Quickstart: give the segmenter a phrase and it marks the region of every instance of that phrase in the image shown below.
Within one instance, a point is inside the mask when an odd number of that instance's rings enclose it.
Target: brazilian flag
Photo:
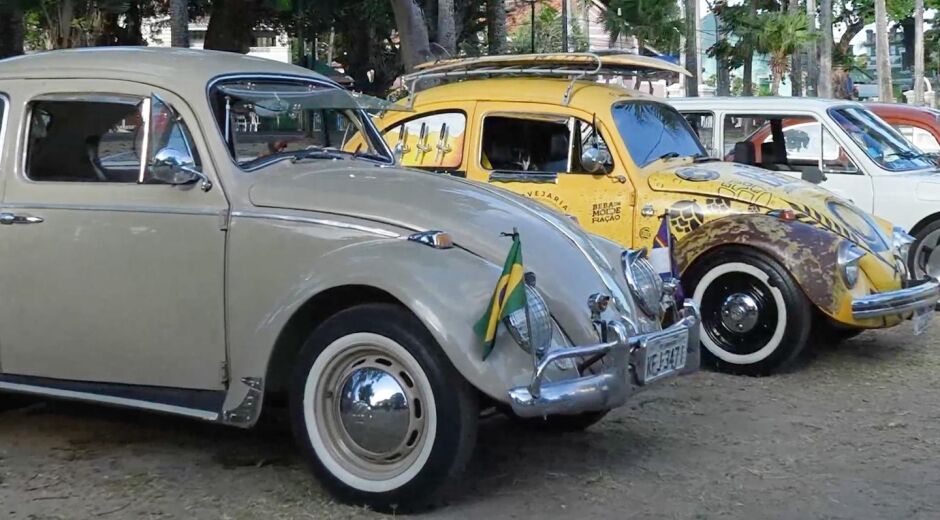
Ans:
[[[524,283],[524,271],[519,234],[515,230],[512,234],[513,242],[504,264],[503,270],[486,311],[474,327],[475,332],[483,339],[484,344],[483,359],[485,360],[493,350],[498,325],[503,318],[518,310],[524,310],[527,304]]]

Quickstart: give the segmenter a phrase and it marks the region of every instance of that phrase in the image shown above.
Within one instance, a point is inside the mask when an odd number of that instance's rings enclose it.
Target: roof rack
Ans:
[[[445,60],[425,63],[418,66],[417,71],[402,77],[409,91],[409,107],[413,104],[415,94],[421,81],[435,79],[464,79],[472,77],[511,76],[532,76],[570,78],[571,82],[565,92],[562,103],[568,105],[575,82],[586,77],[605,75],[648,75],[664,73],[690,75],[683,67],[658,58],[630,54],[584,53],[570,53],[503,55]]]

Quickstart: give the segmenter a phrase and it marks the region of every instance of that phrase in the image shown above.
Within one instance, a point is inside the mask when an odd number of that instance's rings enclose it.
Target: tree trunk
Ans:
[[[775,71],[772,72],[771,95],[774,96],[779,96],[779,89],[783,73]]]
[[[417,65],[432,60],[430,49],[428,33],[423,14],[419,6],[412,0],[391,0],[392,7],[399,36],[401,55],[405,72],[412,72]]]
[[[169,7],[170,16],[171,46],[189,48],[189,38],[188,25],[189,21],[188,4],[188,0],[170,0],[170,9]]]
[[[875,0],[876,36],[876,50],[877,72],[879,84],[879,101],[889,103],[893,102],[893,86],[891,72],[889,49],[887,16],[886,5],[886,0]]]
[[[790,58],[791,84],[791,96],[801,96],[803,88],[802,73],[802,58],[803,48],[797,48],[792,54]],[[789,0],[788,12],[793,15],[798,15],[801,9],[799,0]]]
[[[807,45],[806,54],[808,58],[806,61],[806,91],[808,96],[818,96],[818,47],[816,37],[816,32],[818,29],[817,21],[816,0],[806,0],[806,10],[810,25],[810,40]]]
[[[744,59],[742,75],[742,94],[745,96],[754,96],[753,81],[753,50],[749,49]]]
[[[456,31],[454,7],[454,0],[438,0],[437,17],[437,44],[443,48],[450,58],[456,54]]]
[[[204,48],[209,49],[236,52],[244,54],[248,53],[253,39],[252,33],[257,21],[257,11],[255,3],[251,0],[213,0]]]
[[[914,17],[915,21],[914,56],[914,105],[924,105],[924,61],[925,57],[924,52],[924,0],[915,0]]]
[[[819,40],[819,72],[817,86],[818,97],[823,98],[833,98],[833,92],[832,77],[833,19],[832,0],[821,0],[819,22],[821,36]]]
[[[698,84],[699,73],[698,56],[698,39],[696,33],[696,26],[698,15],[698,0],[684,0],[685,8],[684,12],[685,16],[686,41],[685,50],[685,62],[686,68],[691,74],[686,80],[686,95],[692,97],[698,97],[699,93]]]
[[[12,1],[0,1],[0,59],[23,54],[24,33],[23,14],[22,8],[18,0]]]
[[[506,12],[504,4],[504,0],[487,0],[486,7],[487,41],[489,54],[494,55],[506,53],[507,34],[506,19]]]

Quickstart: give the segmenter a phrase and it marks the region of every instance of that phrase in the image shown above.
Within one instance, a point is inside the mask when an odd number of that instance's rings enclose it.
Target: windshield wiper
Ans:
[[[663,154],[658,157],[658,160],[676,158],[680,157],[680,154],[674,151],[670,151]]]
[[[311,159],[343,160],[353,156],[353,155],[347,152],[342,152],[338,150],[330,150],[315,148],[309,148],[294,153],[291,158],[292,164],[302,160]]]

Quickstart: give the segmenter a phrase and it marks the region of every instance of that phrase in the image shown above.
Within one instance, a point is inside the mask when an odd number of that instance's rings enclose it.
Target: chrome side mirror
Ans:
[[[198,170],[191,156],[174,148],[166,147],[156,153],[150,167],[150,174],[152,178],[167,184],[176,185],[185,185],[199,181],[202,191],[209,191],[213,185],[205,174]]]
[[[612,159],[611,155],[608,150],[597,147],[593,145],[585,148],[582,152],[580,160],[582,168],[588,173],[593,174],[597,174],[606,173],[607,166],[611,163]]]

